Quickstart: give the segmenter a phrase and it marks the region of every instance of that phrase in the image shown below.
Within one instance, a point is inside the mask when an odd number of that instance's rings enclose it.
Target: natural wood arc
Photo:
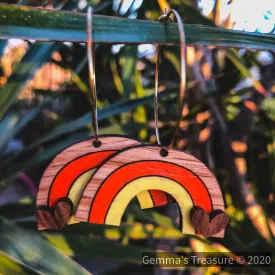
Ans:
[[[61,41],[86,42],[86,13],[60,11],[15,5],[0,4],[0,39],[6,39],[17,38],[26,40],[31,39],[39,41]],[[161,44],[170,45],[179,44],[179,35],[176,23],[172,23],[165,27],[162,23],[149,20],[137,20],[125,18],[93,15],[93,41],[96,43],[112,43]],[[186,43],[189,45],[200,45],[222,47],[231,47],[264,50],[275,50],[275,36],[268,34],[262,34],[231,30],[215,27],[211,27],[195,24],[184,24]]]
[[[81,157],[88,156],[91,154],[101,152],[110,152],[109,156],[117,151],[131,146],[141,144],[137,141],[126,137],[120,136],[100,136],[101,146],[97,148],[93,146],[93,138],[90,138],[84,141],[79,142],[70,146],[57,155],[47,168],[43,174],[41,179],[37,196],[37,206],[41,206],[44,205],[48,206],[52,206],[59,198],[58,196],[54,197],[52,201],[50,199],[50,194],[52,191],[53,184],[57,180],[57,176],[59,176],[61,171],[69,164],[73,162]],[[80,167],[80,170],[84,170],[79,174],[75,173],[75,177],[72,182],[68,182],[68,187],[64,189],[64,193],[61,197],[67,196],[70,190],[71,184],[73,184],[75,179],[79,177],[81,174],[99,166],[103,160],[108,157],[108,154],[105,155],[101,156],[102,161],[99,158],[99,161],[94,163],[96,165],[88,164],[85,172],[85,168]],[[60,182],[56,189],[64,188],[64,182]],[[64,174],[64,178],[68,179],[68,173]],[[87,159],[88,163],[91,159]]]
[[[76,220],[94,223],[104,223],[108,224],[119,225],[123,214],[128,204],[134,196],[140,192],[147,190],[154,189],[160,190],[172,195],[179,205],[183,219],[182,233],[194,234],[194,228],[191,224],[190,219],[190,210],[196,205],[202,208],[208,213],[218,209],[224,211],[224,203],[222,194],[219,186],[214,176],[202,162],[191,155],[182,151],[174,149],[169,150],[169,155],[163,158],[160,154],[160,146],[141,145],[120,151],[112,157],[97,170],[93,176],[93,181],[87,184],[82,196],[75,216]],[[221,231],[214,237],[223,237],[225,231]]]

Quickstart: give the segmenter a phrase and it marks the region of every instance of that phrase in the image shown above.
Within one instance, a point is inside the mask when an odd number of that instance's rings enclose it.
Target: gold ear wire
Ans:
[[[95,64],[94,45],[92,39],[92,12],[93,12],[91,7],[88,7],[87,16],[87,51],[88,59],[89,77],[89,81],[91,90],[91,94],[92,116],[92,123],[95,139],[96,140],[92,143],[95,147],[99,147],[101,143],[98,139],[98,126],[97,105],[97,98],[96,89],[95,68]]]
[[[177,20],[180,38],[180,46],[181,68],[181,76],[179,94],[179,115],[177,123],[175,127],[172,139],[168,147],[168,150],[172,148],[175,142],[179,129],[182,118],[182,113],[184,105],[183,101],[185,92],[186,82],[186,73],[185,50],[186,45],[185,40],[185,36],[183,24],[180,16],[177,11],[173,10],[167,12],[165,9],[165,13],[159,17],[158,21],[161,22],[168,23],[173,21],[171,17],[173,13]],[[158,122],[158,85],[159,69],[160,51],[161,47],[162,46],[158,45],[157,50],[156,72],[155,75],[155,90],[154,103],[155,125],[155,129],[157,141],[158,145],[162,145],[161,144],[159,133]]]

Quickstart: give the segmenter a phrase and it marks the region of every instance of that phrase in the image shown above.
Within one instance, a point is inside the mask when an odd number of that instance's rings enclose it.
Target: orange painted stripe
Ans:
[[[121,189],[128,183],[137,178],[149,176],[155,176],[166,177],[179,183],[185,188],[192,198],[194,205],[199,206],[209,213],[212,211],[212,204],[210,194],[202,181],[193,173],[185,168],[168,162],[152,161],[144,161],[140,162],[132,163],[122,167],[109,176],[101,186],[98,191],[94,199],[89,216],[89,222],[103,224],[109,208],[112,202]]]
[[[78,177],[83,173],[97,167],[102,164],[104,160],[115,153],[117,151],[103,151],[89,154],[72,161],[68,164],[58,173],[53,182],[51,186],[49,197],[49,201],[48,203],[50,207],[59,199],[68,195],[71,186]]]
[[[153,201],[154,205],[154,206],[158,207],[159,206],[167,205],[169,203],[167,199],[167,194],[165,192],[158,190],[151,190],[149,191]]]

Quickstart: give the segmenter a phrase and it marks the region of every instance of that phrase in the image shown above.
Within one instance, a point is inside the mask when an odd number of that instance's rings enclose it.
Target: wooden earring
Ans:
[[[67,218],[67,222],[63,222],[63,226],[68,223],[71,218],[71,216],[75,211],[83,191],[86,185],[99,165],[107,158],[118,151],[127,147],[140,144],[138,141],[122,136],[107,135],[105,136],[101,136],[97,143],[90,138],[72,145],[64,150],[56,156],[45,171],[40,182],[37,198],[37,211],[36,216],[39,230],[46,229],[54,229],[61,226],[56,226],[51,219],[48,219],[49,223],[46,225],[47,220],[44,216],[48,217],[51,212],[53,213],[56,205],[60,199],[67,198],[67,202],[70,201],[70,205],[59,204],[59,209],[63,207],[67,210],[62,212]],[[67,212],[72,214],[68,217]]]
[[[97,106],[96,93],[95,72],[93,56],[93,47],[91,37],[91,9],[88,10],[88,32],[87,47],[90,73],[89,74],[90,85],[92,90],[92,94],[91,98],[92,108],[93,126],[95,137],[74,144],[67,148],[57,155],[45,171],[40,182],[37,198],[37,205],[36,218],[39,230],[48,229],[61,229],[67,224],[76,222],[72,216],[75,212],[81,196],[86,185],[91,179],[93,174],[103,161],[114,154],[118,151],[141,143],[125,136],[115,135],[110,135],[98,136]],[[160,191],[147,191],[137,195],[141,208],[148,208],[148,200],[151,200],[151,205],[159,206],[167,202],[162,201],[167,197]]]
[[[48,229],[56,229],[60,227],[53,224],[52,216],[47,226],[46,224],[48,216],[55,211],[55,207],[59,200],[66,198],[69,205],[59,204],[59,209],[64,207],[63,215],[67,216],[67,222],[62,224],[75,223],[75,220],[70,218],[74,214],[78,205],[81,196],[88,182],[91,181],[96,170],[105,160],[120,150],[136,145],[141,143],[137,141],[120,135],[102,135],[96,144],[91,138],[74,144],[67,148],[57,155],[47,168],[44,173],[40,182],[37,198],[37,210],[36,217],[39,230]],[[137,195],[141,208],[145,208],[162,205],[166,203],[166,196],[161,192],[147,191]],[[70,213],[69,217],[66,212]]]
[[[154,189],[159,190],[171,195],[178,204],[183,218],[183,223],[182,232],[188,234],[194,234],[197,232],[191,222],[189,213],[194,206],[200,206],[206,213],[210,213],[215,210],[224,210],[224,204],[222,194],[219,186],[214,176],[203,163],[194,157],[182,151],[174,149],[169,150],[167,156],[162,156],[160,147],[156,145],[139,145],[118,152],[101,165],[94,175],[92,180],[87,184],[82,196],[76,212],[75,219],[81,221],[92,223],[115,225],[119,225],[123,214],[127,206],[134,197],[141,192]],[[215,233],[215,237],[222,237],[224,232]],[[150,203],[149,199],[147,207],[154,207]]]
[[[183,26],[179,14],[173,10],[160,19],[169,21],[169,16],[173,13],[177,19],[179,28],[181,45],[181,80],[179,101],[180,109],[179,120],[172,141],[169,146],[165,147],[161,146],[160,143],[157,124],[158,120],[157,82],[157,73],[156,76],[155,111],[156,130],[158,145],[140,145],[125,149],[117,153],[104,162],[94,175],[92,180],[87,184],[82,196],[75,215],[76,220],[92,223],[115,225],[120,225],[122,216],[127,206],[134,196],[142,192],[150,190],[158,190],[164,192],[163,195],[170,194],[175,200],[179,206],[182,217],[182,232],[188,234],[194,234],[199,233],[207,236],[224,237],[224,229],[228,221],[228,217],[224,212],[224,200],[219,186],[214,176],[204,164],[199,160],[187,153],[176,149],[171,149],[182,118],[183,100],[186,79],[185,81],[184,35]],[[209,214],[219,211],[219,216],[209,221]],[[153,206],[148,199],[148,208]],[[158,58],[159,56],[159,46],[158,48]],[[204,226],[199,226],[201,222]]]

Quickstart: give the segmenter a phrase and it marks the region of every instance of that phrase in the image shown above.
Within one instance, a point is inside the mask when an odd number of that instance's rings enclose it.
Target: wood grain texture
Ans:
[[[64,191],[61,197],[66,197],[70,191],[71,184],[81,175],[86,172],[96,167],[101,164],[101,161],[96,162],[94,167],[88,163],[84,169],[84,160],[81,164],[83,165],[79,169],[72,177],[71,181],[68,182],[66,188],[64,188],[65,182],[58,182],[58,177],[62,171],[67,166],[71,173],[70,168],[77,169],[74,167],[68,167],[68,165],[72,163],[73,161],[78,160],[82,157],[86,157],[90,154],[101,152],[110,152],[109,156],[110,155],[122,149],[135,145],[140,144],[138,141],[125,137],[121,136],[103,136],[99,138],[102,143],[101,146],[97,148],[92,145],[93,139],[89,139],[72,145],[57,155],[47,168],[44,173],[40,182],[39,189],[37,196],[37,206],[52,206],[59,198],[58,196],[50,200],[50,192],[53,191],[53,185],[55,184],[56,191],[62,187],[63,191]],[[105,160],[108,156],[108,154],[100,157]],[[68,179],[68,173],[64,174],[64,178]],[[88,162],[92,159],[88,159],[87,162]]]
[[[73,205],[70,199],[66,198],[61,198],[61,199],[57,201],[55,205],[52,207],[41,206],[37,208],[36,215],[36,219],[38,224],[38,228],[39,230],[44,229],[50,229],[59,230],[63,228],[68,222],[72,214],[73,210]]]
[[[37,198],[37,207],[42,206],[52,207],[59,199],[67,197],[70,198],[73,204],[73,212],[75,212],[81,196],[84,189],[89,180],[91,179],[93,174],[101,163],[119,150],[127,148],[131,146],[141,144],[137,141],[123,136],[108,135],[104,136],[100,136],[101,146],[97,148],[93,146],[93,138],[74,144],[67,148],[57,155],[45,171],[40,182]],[[166,196],[163,192],[151,190],[153,191],[147,191],[143,194],[138,194],[138,198],[141,208],[148,208],[163,205],[173,201],[168,201]],[[40,231],[44,228],[40,225]]]
[[[176,186],[180,185],[181,189],[188,192],[194,205],[198,205],[208,213],[218,209],[224,210],[224,202],[220,188],[214,176],[202,162],[191,155],[182,151],[171,149],[166,157],[160,156],[160,146],[140,145],[133,148],[123,150],[113,156],[98,169],[93,176],[93,181],[87,184],[77,209],[75,219],[81,221],[86,221],[96,223],[105,223],[118,225],[122,216],[121,209],[124,210],[133,196],[144,190],[149,190],[153,188],[166,192],[172,196],[176,200],[180,207],[183,216],[188,216],[184,204],[180,199],[178,194],[179,190]],[[131,182],[143,177],[142,184],[143,188],[139,185],[131,188]],[[151,184],[150,177],[156,177],[161,179],[158,186]],[[223,237],[224,232],[223,230],[215,235],[215,237]],[[125,188],[129,189],[126,193],[122,190]],[[185,232],[185,226],[183,225],[182,231]],[[124,192],[122,197],[119,193]],[[121,198],[119,203],[117,197]],[[172,180],[173,185],[169,183]],[[115,207],[112,202],[115,202]]]
[[[198,233],[200,233],[204,236],[206,237],[210,237],[214,236],[218,233],[225,229],[229,221],[229,218],[227,214],[220,210],[216,210],[209,214],[208,214],[201,208],[196,206],[191,210],[190,214],[191,222]]]
[[[97,148],[92,145],[93,138],[88,139],[74,144],[67,148],[57,155],[47,168],[44,173],[40,182],[36,203],[38,208],[50,209],[61,198],[69,197],[73,204],[73,214],[75,211],[81,195],[89,179],[89,173],[92,177],[93,172],[101,162],[109,156],[121,149],[130,146],[139,144],[139,142],[135,140],[122,136],[106,136],[108,135],[99,137],[102,143],[100,147]],[[48,228],[43,226],[43,221],[37,224],[40,231]],[[46,211],[44,215],[49,215]],[[70,219],[69,222],[70,224],[73,219]]]

